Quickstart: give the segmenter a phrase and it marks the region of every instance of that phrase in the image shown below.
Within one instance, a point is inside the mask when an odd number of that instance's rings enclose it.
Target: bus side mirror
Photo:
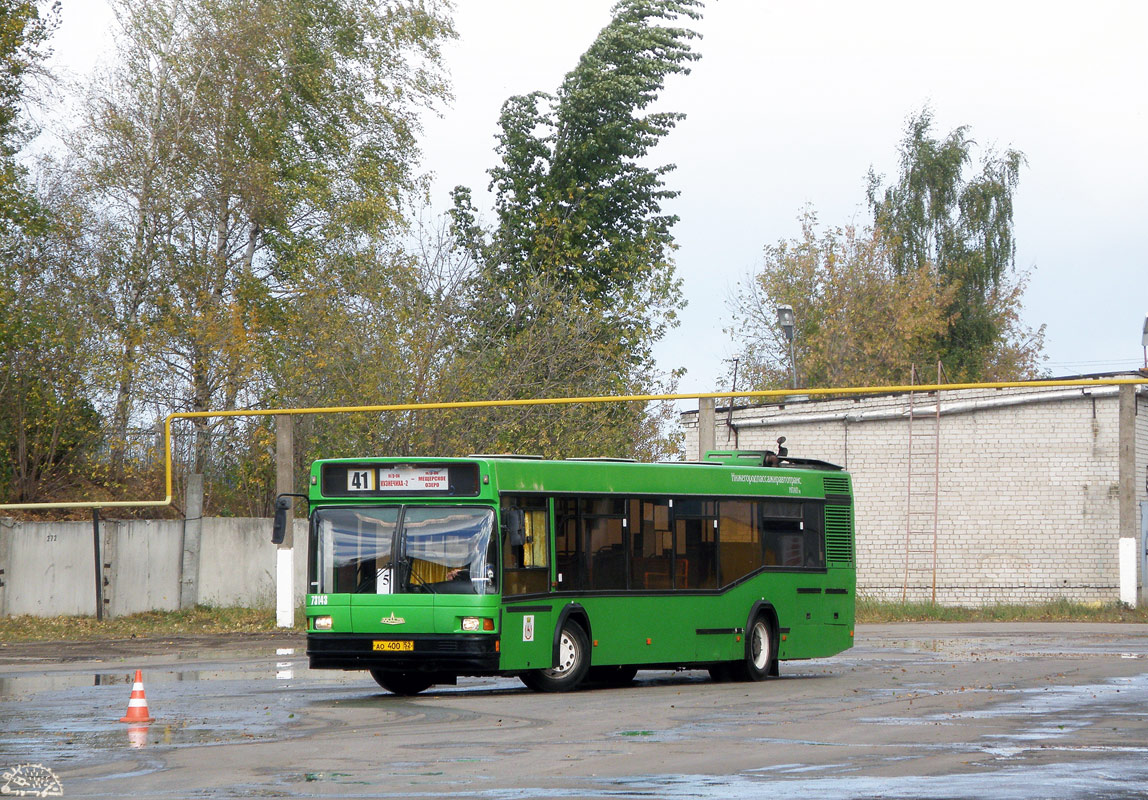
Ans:
[[[511,508],[507,510],[507,521],[506,519],[508,542],[510,546],[524,546],[526,543],[524,517],[524,511],[519,508]]]
[[[292,503],[290,497],[282,495],[276,498],[273,528],[271,540],[273,544],[279,545],[284,541],[289,520],[288,516],[291,510]]]

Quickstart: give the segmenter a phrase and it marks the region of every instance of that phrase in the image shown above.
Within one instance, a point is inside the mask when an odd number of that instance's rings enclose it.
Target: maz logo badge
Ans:
[[[405,623],[405,618],[396,617],[393,612],[387,617],[382,618],[380,621],[381,624],[392,625],[399,625]]]

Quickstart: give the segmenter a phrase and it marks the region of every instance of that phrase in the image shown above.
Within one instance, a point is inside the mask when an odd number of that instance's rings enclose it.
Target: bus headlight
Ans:
[[[315,630],[331,630],[333,626],[333,621],[331,616],[318,616],[313,618],[313,626]]]
[[[482,630],[485,631],[494,631],[494,623],[492,618],[464,617],[461,621],[461,630],[470,632]]]

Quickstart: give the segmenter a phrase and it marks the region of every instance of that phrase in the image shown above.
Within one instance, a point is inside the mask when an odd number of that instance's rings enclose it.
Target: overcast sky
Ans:
[[[1028,325],[1047,325],[1046,367],[1055,377],[1142,367],[1141,333],[1148,310],[1148,258],[1143,242],[1148,215],[1148,2],[1022,2],[967,0],[959,4],[884,0],[867,2],[710,0],[695,45],[702,56],[689,75],[671,77],[659,106],[688,115],[654,152],[654,163],[676,163],[667,185],[682,192],[670,209],[678,215],[676,264],[689,302],[676,328],[656,350],[662,368],[687,367],[681,391],[721,391],[722,361],[738,354],[726,334],[728,293],[740,278],[760,265],[763,246],[799,234],[798,214],[808,203],[826,225],[866,222],[865,176],[871,165],[886,176],[895,175],[897,148],[907,117],[929,104],[938,137],[964,123],[980,146],[1020,148],[1027,157],[1015,203],[1018,268],[1033,270],[1024,305]],[[610,0],[457,0],[455,22],[460,38],[446,49],[456,99],[441,118],[426,121],[425,167],[435,174],[433,199],[441,211],[449,206],[449,188],[464,183],[479,193],[487,187],[500,106],[511,94],[554,90],[609,18]],[[108,48],[111,17],[103,0],[63,0],[62,26],[55,42],[59,61],[82,73]]]

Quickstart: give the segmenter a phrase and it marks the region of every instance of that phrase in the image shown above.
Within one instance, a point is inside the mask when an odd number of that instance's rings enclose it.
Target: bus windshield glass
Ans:
[[[402,593],[489,594],[497,592],[497,578],[494,565],[497,561],[493,510],[488,508],[409,506],[366,508],[329,508],[316,511],[313,524],[315,563],[313,591],[320,594],[337,593],[381,594]]]

